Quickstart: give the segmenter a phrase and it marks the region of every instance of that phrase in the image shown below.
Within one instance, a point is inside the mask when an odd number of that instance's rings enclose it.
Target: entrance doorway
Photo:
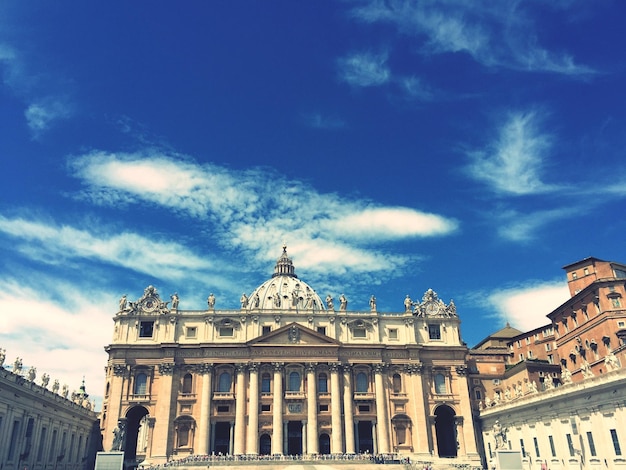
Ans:
[[[319,453],[324,455],[325,453],[326,455],[331,453],[330,446],[330,437],[328,434],[324,433],[319,436]]]
[[[214,452],[219,455],[220,454],[225,455],[229,454],[230,440],[230,430],[231,426],[229,422],[216,422],[215,425]]]
[[[292,455],[297,455],[302,454],[302,421],[289,421],[287,428],[288,433],[287,450],[287,454]]]
[[[453,409],[446,405],[440,405],[435,411],[435,424],[437,444],[439,457],[457,457],[457,441],[455,419],[455,413]]]
[[[124,450],[124,459],[127,461],[143,461],[145,458],[147,444],[147,429],[142,429],[143,442],[138,443],[138,437],[142,422],[146,423],[144,419],[148,414],[148,410],[142,406],[135,406],[128,410],[126,414],[126,424],[125,441],[122,445]]]
[[[259,450],[260,455],[270,455],[271,453],[271,437],[267,434],[263,434],[260,438],[260,452]]]
[[[359,421],[357,428],[358,432],[357,453],[363,453],[368,452],[372,455],[374,452],[373,442],[372,425],[372,421]]]

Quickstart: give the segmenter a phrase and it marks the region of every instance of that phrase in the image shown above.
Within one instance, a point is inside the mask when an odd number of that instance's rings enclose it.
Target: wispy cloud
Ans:
[[[445,0],[434,2],[415,2],[403,0],[371,0],[362,2],[351,11],[354,18],[367,23],[385,22],[394,25],[400,33],[423,40],[421,50],[427,54],[456,53],[467,53],[476,61],[488,67],[502,67],[531,72],[549,72],[574,76],[587,75],[595,72],[590,67],[576,63],[572,57],[566,53],[549,51],[539,45],[533,32],[534,26],[522,10],[523,5],[519,2],[504,2]]]
[[[60,100],[56,98],[49,98],[29,105],[24,113],[29,127],[35,138],[37,138],[55,122],[62,119],[66,119],[70,117],[72,113],[72,109],[68,102]]]
[[[491,189],[500,194],[517,195],[524,195],[542,193],[555,190],[556,187],[542,181],[543,172],[546,162],[547,154],[551,147],[553,138],[540,130],[541,119],[536,111],[511,113],[499,130],[499,134],[496,140],[489,144],[485,150],[468,152],[471,162],[467,169],[470,176],[489,185]]]
[[[42,373],[48,373],[51,378],[49,388],[56,378],[61,384],[68,384],[70,391],[78,389],[84,376],[88,392],[100,405],[104,386],[104,377],[101,367],[94,367],[94,364],[104,364],[107,356],[102,347],[111,341],[111,318],[115,297],[103,290],[101,285],[78,291],[76,284],[69,285],[57,278],[29,274],[27,281],[7,277],[0,279],[3,287],[0,293],[0,310],[8,313],[0,316],[0,347],[6,349],[7,363],[12,364],[16,357],[22,357],[25,370],[32,366],[36,367],[38,376],[35,382],[40,383]]]
[[[455,232],[458,224],[455,220],[405,207],[388,207],[377,205],[370,201],[348,199],[335,194],[324,194],[301,182],[286,179],[274,172],[262,169],[235,171],[211,164],[201,165],[179,156],[171,157],[157,153],[127,154],[111,154],[103,152],[95,152],[73,159],[71,165],[75,175],[85,183],[87,197],[102,204],[147,201],[185,216],[214,222],[215,229],[212,234],[223,247],[246,250],[262,261],[276,258],[276,244],[285,238],[299,241],[297,245],[290,245],[290,253],[296,255],[309,250],[316,255],[308,267],[310,271],[323,271],[338,264],[352,272],[383,272],[392,265],[400,267],[408,261],[408,256],[393,255],[373,246],[408,238],[442,236]]]
[[[378,86],[388,82],[391,78],[391,73],[386,63],[388,58],[387,53],[381,53],[377,54],[367,52],[363,53],[354,53],[338,60],[339,73],[340,79],[353,86],[363,87]]]
[[[160,241],[154,236],[146,237],[130,232],[106,233],[106,227],[99,227],[96,234],[91,231],[68,226],[60,226],[39,220],[19,218],[12,219],[0,216],[0,232],[16,241],[15,248],[28,257],[48,264],[60,264],[69,259],[86,259],[102,262],[151,275],[156,272],[161,278],[177,280],[183,279],[200,278],[203,273],[213,268],[211,263],[179,243],[164,240]]]
[[[497,222],[497,230],[499,235],[505,239],[516,242],[528,242],[536,240],[539,232],[548,225],[558,221],[580,215],[582,208],[579,206],[569,206],[552,209],[527,213],[523,213],[513,210],[501,211],[497,214],[493,216],[493,220]]]
[[[550,323],[550,320],[545,316],[570,298],[568,287],[562,280],[548,282],[542,281],[528,282],[520,285],[505,288],[486,294],[482,302],[483,306],[493,311],[495,316],[499,318],[502,324],[508,322],[514,327],[523,331],[527,331]]]

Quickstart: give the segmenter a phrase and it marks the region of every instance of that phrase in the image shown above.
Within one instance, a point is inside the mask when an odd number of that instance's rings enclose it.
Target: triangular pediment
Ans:
[[[294,322],[293,322],[269,333],[256,338],[248,342],[248,346],[255,346],[278,345],[284,346],[289,345],[296,345],[301,346],[305,345],[328,346],[341,346],[340,342],[323,334],[317,332]]]

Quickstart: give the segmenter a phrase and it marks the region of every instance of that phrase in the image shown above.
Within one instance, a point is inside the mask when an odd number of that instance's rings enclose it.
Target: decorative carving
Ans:
[[[570,371],[567,368],[563,367],[562,366],[561,373],[561,377],[563,381],[564,384],[568,384],[572,383],[572,375]]]
[[[409,327],[413,325],[414,323],[414,319],[412,318],[408,318],[404,320],[405,326]]]
[[[606,356],[604,360],[606,366],[608,371],[611,371],[616,370],[620,368],[620,364],[619,361],[613,352],[611,351]]]
[[[55,379],[54,383],[53,381],[52,392],[54,393],[58,393],[60,386],[58,379]]]
[[[208,363],[202,363],[204,364],[199,364],[195,366],[195,369],[197,373],[202,375],[209,374],[213,371],[213,365]]]
[[[456,370],[457,374],[462,376],[467,375],[468,369],[466,365],[458,365],[460,366],[456,366]]]
[[[113,367],[113,372],[115,376],[124,376],[127,372],[128,369],[126,365],[120,364],[115,364],[111,367]]]
[[[43,374],[41,377],[41,386],[46,389],[49,383],[50,377],[47,373],[43,373]]]
[[[504,448],[507,441],[506,432],[507,434],[507,429],[501,426],[499,420],[496,420],[492,428],[494,436],[495,442],[495,448],[498,449]]]
[[[272,365],[275,372],[282,372],[284,368],[284,363],[280,362],[273,362]]]
[[[428,289],[425,293],[422,299],[422,303],[416,302],[414,303],[413,312],[415,316],[422,317],[426,316],[429,317],[453,317],[457,316],[456,307],[452,299],[447,306],[440,298],[439,300],[437,293],[431,289]]]
[[[382,373],[386,368],[386,364],[382,363],[377,363],[372,365],[373,369],[375,373]]]
[[[241,307],[241,309],[246,309],[248,306],[249,301],[247,295],[244,293],[242,293],[242,295],[240,299]]]
[[[175,293],[169,297],[171,297],[172,310],[176,310],[178,309],[179,301],[179,297],[177,293]]]
[[[299,342],[300,340],[300,330],[296,325],[292,325],[289,330],[288,335],[289,341],[294,344]]]
[[[311,362],[306,364],[306,368],[307,372],[311,372],[315,373],[317,368],[317,363],[313,362]]]
[[[20,357],[16,357],[16,358],[13,364],[13,368],[12,372],[17,375],[20,375],[23,367],[22,360]]]
[[[594,374],[589,363],[585,360],[584,360],[581,366],[581,371],[584,378],[589,378],[594,376]]]
[[[175,368],[175,364],[173,363],[163,363],[158,365],[158,369],[160,374],[163,375],[171,375],[173,372]]]
[[[377,308],[377,301],[376,297],[372,294],[369,301],[369,304],[371,312],[376,312]]]
[[[352,364],[346,362],[341,365],[341,366],[344,372],[344,373],[348,373],[348,374],[352,372],[352,368],[353,368]]]
[[[247,364],[243,363],[237,363],[236,365],[235,363],[235,368],[238,374],[242,374],[245,373],[247,366]]]
[[[0,368],[4,368],[4,363],[6,359],[6,349],[4,349],[0,348]]]
[[[113,431],[114,436],[111,451],[123,451],[125,447],[126,428],[126,424],[125,420],[119,419],[117,427]]]
[[[325,300],[327,307],[328,310],[334,310],[334,303],[333,298],[329,293],[326,298]]]
[[[207,297],[207,305],[209,310],[214,310],[215,308],[215,303],[216,299],[213,293],[209,293],[211,294]]]
[[[340,363],[332,362],[327,364],[330,372],[338,372],[340,365]]]
[[[411,299],[409,295],[407,294],[405,298],[404,303],[405,312],[411,312],[414,303]]]
[[[347,309],[348,301],[344,294],[342,293],[339,299],[340,303],[340,310],[342,311],[346,311]]]
[[[248,365],[248,370],[251,372],[258,372],[260,365],[258,362],[250,362]]]

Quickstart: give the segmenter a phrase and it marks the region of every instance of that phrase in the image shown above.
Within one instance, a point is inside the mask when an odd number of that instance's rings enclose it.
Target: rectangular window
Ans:
[[[526,345],[529,345],[531,342],[530,337],[526,337],[525,340]]]
[[[266,335],[270,333],[271,331],[271,326],[262,326],[262,335]]]
[[[548,363],[550,364],[554,364],[554,359],[552,354],[548,354],[547,357]]]
[[[329,408],[327,404],[320,404],[319,407],[319,412],[328,412]]]
[[[141,320],[140,325],[139,337],[144,338],[150,338],[153,336],[154,326],[154,321],[142,321]]]
[[[318,326],[317,328],[317,332],[321,334],[326,335],[326,327],[322,326]]]
[[[551,343],[547,342],[549,343],[545,343],[545,350],[547,351],[551,351],[552,348]]]
[[[220,327],[219,332],[219,336],[224,337],[233,337],[234,335],[234,331],[233,327]]]
[[[577,279],[577,274],[576,272],[572,272],[572,279]]]
[[[528,359],[532,359],[533,358],[533,354],[532,350],[529,350],[528,353]]]
[[[489,457],[492,458],[493,458],[492,448],[491,447],[491,443],[488,443],[488,447]]]
[[[593,438],[592,432],[588,432],[586,433],[589,447],[590,455],[594,457],[597,455]]]
[[[187,327],[186,336],[189,338],[195,338],[197,335],[197,327]]]
[[[360,405],[358,406],[359,412],[369,412],[370,410],[370,406],[368,405]]]
[[[365,328],[353,328],[352,333],[354,338],[366,338],[366,332]]]
[[[523,353],[520,353],[519,355],[519,359],[520,363],[522,360],[523,362],[525,358]]]
[[[227,405],[221,405],[217,406],[217,412],[220,413],[228,413],[229,411],[229,406]]]
[[[585,267],[583,270],[583,272],[585,276],[588,275],[589,275],[589,269]]]
[[[516,343],[518,348],[521,348],[522,344],[521,346],[521,340],[517,340],[517,341]]]
[[[429,324],[428,327],[429,335],[429,339],[434,340],[440,340],[441,338],[441,334],[440,325],[438,324]]]
[[[615,429],[611,429],[610,432],[616,456],[620,456],[622,455],[619,440],[617,435],[617,431]]]
[[[264,412],[270,412],[271,410],[271,405],[269,404],[262,404],[261,407],[261,411]]]
[[[55,460],[56,458],[56,453],[55,451],[57,435],[57,430],[53,430],[51,441],[51,443],[48,460],[51,462]]]
[[[573,444],[573,442],[571,434],[567,433],[566,435],[566,439],[568,444],[569,453],[571,457],[574,457],[575,456],[575,452]]]
[[[37,454],[37,462],[41,462],[43,458],[43,454],[45,443],[46,436],[47,432],[47,428],[43,427],[41,431],[41,432],[38,449]]]
[[[539,458],[540,456],[540,452],[538,444],[538,440],[535,436],[533,439],[533,440],[535,451],[536,457]]]
[[[549,439],[549,443],[552,457],[556,457],[556,452],[554,443],[553,436],[549,435],[548,437]]]
[[[16,420],[13,422],[13,426],[11,435],[9,448],[8,450],[7,461],[12,461],[15,456],[15,451],[17,447],[17,442],[19,434],[20,426],[20,421]]]
[[[526,458],[526,454],[524,444],[524,440],[522,439],[520,439],[520,447],[521,453],[523,458]]]
[[[617,322],[618,328],[624,328],[626,326],[626,322],[623,321],[619,321]]]
[[[474,390],[475,394],[475,399],[480,400],[482,399],[482,394],[480,389],[476,389]]]
[[[398,329],[392,328],[394,329],[389,329],[389,338],[392,340],[397,340],[398,338]]]

